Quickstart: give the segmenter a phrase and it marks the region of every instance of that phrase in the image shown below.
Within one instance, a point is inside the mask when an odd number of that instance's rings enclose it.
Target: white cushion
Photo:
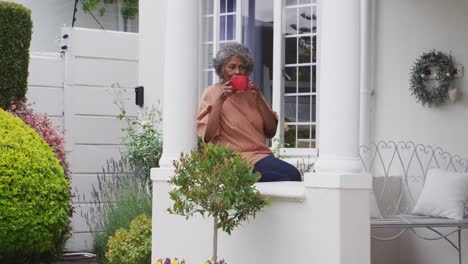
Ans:
[[[422,192],[412,212],[414,214],[425,215],[427,216],[448,218],[458,220],[462,220],[464,217],[464,208],[468,198],[468,173],[458,173],[440,169],[430,169],[427,174],[425,183]]]
[[[369,195],[370,201],[370,217],[373,218],[383,218],[383,217],[378,206],[377,199],[376,201],[375,193],[371,190]]]

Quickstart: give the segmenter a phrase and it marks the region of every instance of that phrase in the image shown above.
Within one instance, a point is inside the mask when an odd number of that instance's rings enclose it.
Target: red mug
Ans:
[[[249,81],[250,83],[249,76],[247,75],[234,75],[231,79],[231,84],[235,92],[244,92],[248,90],[249,86]]]

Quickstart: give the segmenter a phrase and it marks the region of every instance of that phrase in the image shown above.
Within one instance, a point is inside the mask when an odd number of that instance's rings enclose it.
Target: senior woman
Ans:
[[[274,157],[272,152],[265,144],[266,139],[274,137],[277,128],[278,120],[277,115],[273,112],[256,84],[252,82],[249,83],[249,89],[245,92],[235,92],[231,84],[231,78],[236,75],[249,75],[254,67],[252,54],[246,47],[238,43],[230,43],[223,46],[217,53],[213,61],[213,65],[221,81],[205,89],[199,107],[197,121],[197,130],[205,143],[210,142],[227,146],[239,153],[249,162],[254,165],[253,172],[259,172],[261,176],[259,182],[288,181],[301,181],[300,172],[292,165]]]

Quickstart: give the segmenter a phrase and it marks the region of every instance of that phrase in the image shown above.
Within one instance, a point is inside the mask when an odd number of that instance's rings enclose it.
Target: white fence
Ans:
[[[117,83],[121,86],[129,89],[128,95],[130,99],[126,106],[127,114],[135,115],[139,109],[134,102],[133,87],[137,86],[138,80],[138,34],[75,28],[65,28],[63,33],[69,36],[62,44],[67,46],[66,53],[35,53],[31,54],[28,97],[37,112],[47,113],[54,123],[65,129],[66,150],[70,152],[68,156],[71,164],[72,176],[72,188],[74,192],[78,190],[73,199],[76,209],[72,222],[73,235],[68,244],[66,249],[70,251],[90,250],[92,246],[92,238],[85,220],[81,215],[88,210],[92,199],[91,193],[92,185],[97,183],[97,175],[106,164],[106,160],[113,158],[119,158],[123,147],[120,140],[121,130],[125,125],[124,121],[119,121],[116,117],[120,110],[113,104],[114,97],[111,89],[112,83]]]

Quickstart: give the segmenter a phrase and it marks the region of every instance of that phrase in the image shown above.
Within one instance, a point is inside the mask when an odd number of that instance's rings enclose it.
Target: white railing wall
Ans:
[[[72,222],[73,237],[69,240],[66,249],[70,251],[90,250],[92,246],[92,235],[83,216],[89,209],[93,200],[91,193],[93,185],[97,186],[97,175],[106,165],[106,160],[111,158],[118,159],[123,148],[121,144],[121,130],[125,125],[124,121],[119,121],[116,117],[119,111],[113,103],[114,96],[111,90],[112,84],[116,83],[128,89],[127,115],[136,115],[138,108],[134,102],[134,95],[133,88],[138,84],[138,34],[76,28],[63,28],[63,35],[68,33],[68,38],[62,41],[62,45],[67,45],[65,53],[33,53],[31,57],[28,97],[36,111],[42,113],[47,113],[55,124],[65,129],[66,148],[72,172],[72,188],[75,193],[73,200],[76,210]]]

